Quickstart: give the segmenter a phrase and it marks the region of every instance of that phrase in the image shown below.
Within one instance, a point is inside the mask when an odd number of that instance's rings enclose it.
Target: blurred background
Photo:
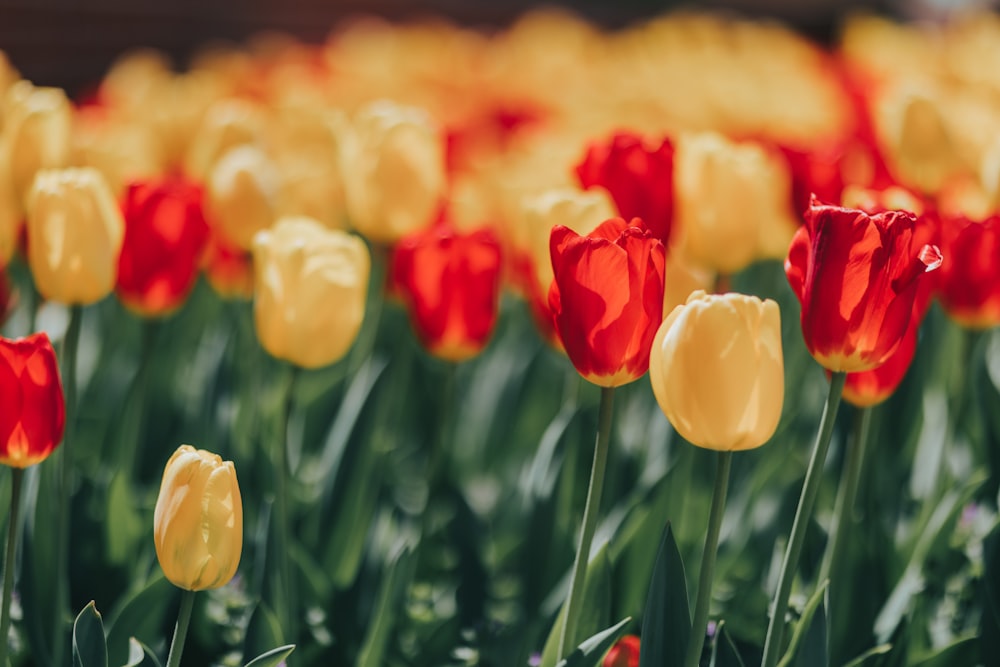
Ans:
[[[197,49],[212,41],[242,41],[261,31],[273,30],[291,34],[309,42],[321,42],[338,21],[360,14],[377,14],[392,20],[414,20],[441,15],[464,25],[488,28],[507,26],[527,9],[543,4],[533,0],[36,0],[0,0],[0,47],[25,77],[40,85],[56,85],[75,95],[96,81],[119,54],[137,47],[152,47],[168,53],[180,68]],[[915,3],[902,0],[713,0],[695,3],[681,3],[668,0],[564,0],[545,4],[566,7],[606,27],[618,27],[680,7],[731,11],[746,17],[777,19],[826,44],[835,37],[841,18],[851,11],[866,10],[908,19],[932,19],[956,9],[993,4],[979,0],[924,0]]]

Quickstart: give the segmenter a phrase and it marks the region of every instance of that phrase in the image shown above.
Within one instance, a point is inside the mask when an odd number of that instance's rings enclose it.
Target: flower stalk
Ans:
[[[10,609],[13,587],[20,508],[21,489],[23,478],[23,468],[11,468],[11,503],[10,507],[3,581],[2,601],[0,601],[0,665],[6,666],[7,662],[8,644],[7,638],[10,625]]]
[[[166,667],[179,667],[188,629],[190,623],[192,612],[194,599],[196,591],[191,590],[184,590],[182,593],[181,603],[176,624],[169,651]]]

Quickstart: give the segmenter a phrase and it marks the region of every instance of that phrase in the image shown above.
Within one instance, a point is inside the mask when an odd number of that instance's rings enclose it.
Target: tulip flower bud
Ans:
[[[3,115],[3,131],[0,135],[0,162],[6,163],[7,176],[11,179],[12,191],[18,202],[23,203],[37,172],[41,169],[67,166],[70,156],[70,135],[72,116],[70,104],[64,92],[60,89],[34,86],[25,79],[12,86],[7,93]]]
[[[650,356],[650,379],[657,402],[678,433],[694,445],[720,451],[744,450],[758,447],[771,438],[779,423],[784,395],[784,380],[779,307],[775,302],[741,294],[708,295],[700,291],[692,294],[685,305],[679,306],[668,315],[656,333]]]
[[[154,540],[157,557],[167,579],[182,589],[194,591],[218,588],[229,582],[235,574],[241,557],[243,536],[243,508],[234,464],[208,451],[195,449],[189,445],[181,445],[166,463],[154,514]]]
[[[791,200],[791,179],[783,160],[754,143],[733,143],[720,134],[684,135],[678,143],[675,155],[675,199],[679,246],[694,263],[724,273],[736,273],[758,259],[783,257],[797,226]]]
[[[416,108],[400,106],[384,100],[370,104],[359,111],[349,129],[345,129],[341,144],[341,170],[344,180],[344,195],[351,224],[371,241],[382,243],[392,243],[407,234],[429,225],[440,207],[445,187],[445,161],[443,140],[424,111]]]
[[[96,169],[87,167],[40,171],[29,195],[27,208],[28,260],[37,288],[43,297],[60,303],[85,305],[99,301],[111,292],[115,285],[118,263],[124,235],[124,219],[106,182]]]
[[[270,158],[262,150],[250,145],[242,145],[229,151],[216,163],[209,176],[206,186],[206,215],[210,224],[220,231],[230,242],[249,251],[256,233],[271,226],[274,221],[280,193],[280,177]]]
[[[233,148],[246,144],[255,145],[260,143],[265,133],[263,112],[258,106],[246,100],[234,99],[223,99],[212,105],[207,111],[193,139],[185,161],[185,173],[193,179],[203,179],[209,174],[218,160]]]
[[[13,467],[24,468],[44,460],[62,440],[65,414],[63,394],[55,352],[46,334],[38,333],[25,338],[13,340],[0,337],[0,393],[4,398],[0,408],[0,463]]]
[[[282,218],[272,229],[261,232],[254,238],[253,257],[255,269],[255,298],[254,311],[257,335],[262,345],[271,355],[305,368],[317,368],[337,361],[348,351],[358,334],[364,317],[371,261],[368,249],[360,238],[339,230],[329,230],[310,218]]]
[[[601,663],[601,667],[638,667],[639,663],[640,647],[640,638],[634,635],[626,635],[619,640],[608,652]]]

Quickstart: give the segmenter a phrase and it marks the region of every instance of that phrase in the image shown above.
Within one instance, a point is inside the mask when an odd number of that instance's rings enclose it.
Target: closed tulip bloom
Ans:
[[[907,211],[887,211],[871,215],[860,210],[821,204],[814,200],[805,217],[805,225],[795,234],[785,264],[786,276],[801,305],[801,324],[806,345],[813,357],[827,370],[853,372],[873,369],[885,362],[898,346],[912,322],[915,301],[924,275],[940,266],[942,257],[939,249],[931,244],[918,245],[915,238],[916,217]]]
[[[42,169],[62,167],[69,163],[72,114],[71,106],[64,92],[59,88],[37,87],[23,79],[12,86],[7,93],[3,111],[3,129],[0,133],[0,162],[5,163],[13,194],[22,207],[37,172]]]
[[[231,243],[246,250],[251,248],[255,234],[271,226],[276,218],[276,213],[280,200],[280,175],[271,159],[260,148],[247,144],[234,148],[225,153],[214,165],[206,182],[205,203],[206,216],[210,224]]]
[[[780,420],[784,394],[784,378],[779,307],[775,302],[735,293],[709,295],[699,291],[689,297],[687,303],[674,309],[657,330],[650,356],[650,376],[654,395],[664,413],[679,434],[694,445],[720,451],[735,451],[759,447],[771,438]]]
[[[27,223],[29,264],[38,290],[44,298],[68,305],[87,305],[98,301],[108,295],[114,288],[124,233],[123,216],[107,184],[97,170],[89,167],[42,171],[38,174],[28,200]]]
[[[254,286],[254,275],[251,253],[230,243],[217,233],[210,233],[201,262],[201,267],[209,284],[218,295],[226,299],[250,300],[253,296]]]
[[[346,207],[350,222],[357,230],[373,242],[391,244],[406,235],[431,224],[439,211],[446,186],[444,144],[442,136],[423,110],[399,105],[384,100],[372,103],[359,110],[349,128],[344,129],[341,144],[341,169]]]
[[[575,169],[579,181],[584,188],[602,187],[610,193],[620,216],[626,219],[641,218],[654,235],[666,244],[669,243],[673,219],[674,195],[673,176],[674,148],[668,137],[658,141],[646,142],[643,137],[629,132],[619,132],[603,143],[591,143],[583,160]]]
[[[404,238],[396,247],[393,256],[394,283],[401,289],[415,328],[421,340],[431,354],[453,362],[464,361],[479,353],[489,340],[497,320],[501,262],[501,251],[499,242],[491,231],[483,229],[469,233],[458,233],[443,226]]]
[[[13,467],[24,468],[44,460],[62,440],[65,414],[64,401],[57,360],[49,338],[45,333],[37,333],[27,337],[13,340],[0,337],[0,393],[4,398],[0,410],[0,463]]]
[[[181,445],[166,463],[154,513],[154,542],[158,560],[167,579],[182,589],[195,591],[218,588],[229,582],[236,573],[241,557],[243,537],[243,513],[241,495],[233,463],[205,450],[197,450],[189,445]]]
[[[158,179],[132,183],[126,191],[122,207],[126,225],[123,244],[118,267],[117,294],[125,305],[143,315],[157,316],[171,313],[183,303],[197,280],[199,265],[209,234],[202,210],[202,189],[195,184],[181,179]]]
[[[262,345],[271,355],[305,368],[317,368],[337,361],[348,351],[358,335],[364,316],[371,261],[368,249],[360,238],[339,230],[330,230],[310,218],[283,218],[272,229],[259,233],[254,241],[253,254],[255,277],[254,311],[257,335]]]
[[[675,182],[677,242],[682,251],[696,264],[721,273],[732,274],[761,259],[783,257],[797,225],[791,194],[791,178],[783,159],[755,143],[735,143],[718,134],[685,135],[678,141],[675,160]]]
[[[640,638],[634,635],[626,635],[619,640],[608,652],[601,663],[601,667],[638,667],[639,663],[640,645]]]
[[[938,298],[946,313],[963,327],[979,330],[990,328],[1000,324],[1000,269],[997,262],[1000,257],[1000,215],[993,214],[980,220],[972,219],[963,215],[942,215],[940,228],[943,259],[938,280]]]
[[[627,223],[620,217],[604,222],[585,237],[566,227],[556,226],[551,231],[550,248],[554,279],[549,292],[549,302],[556,330],[571,361],[585,379],[603,387],[619,386],[640,378],[648,369],[650,347],[661,319],[664,295],[665,250],[663,244],[637,218]]]

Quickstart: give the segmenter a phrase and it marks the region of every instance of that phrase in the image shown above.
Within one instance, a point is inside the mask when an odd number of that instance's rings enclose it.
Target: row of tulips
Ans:
[[[0,117],[0,246],[27,298],[10,323],[34,332],[58,303],[69,309],[62,341],[62,384],[45,334],[4,342],[2,458],[13,472],[1,636],[11,621],[21,494],[31,497],[33,541],[43,508],[52,509],[54,585],[50,617],[24,619],[24,632],[52,640],[35,662],[65,664],[69,651],[69,611],[87,591],[69,557],[80,500],[106,497],[108,542],[126,544],[121,562],[143,602],[168,608],[154,578],[124,566],[141,552],[142,520],[118,506],[143,495],[143,462],[174,450],[130,444],[96,474],[81,451],[99,387],[78,378],[85,315],[121,305],[144,320],[143,346],[121,419],[126,438],[159,440],[144,420],[165,399],[153,373],[160,326],[195,337],[197,346],[173,349],[178,359],[199,357],[220,330],[232,342],[230,368],[216,355],[214,381],[194,367],[200,383],[232,384],[223,399],[187,388],[232,438],[227,454],[251,478],[245,537],[243,505],[232,462],[185,445],[168,458],[149,526],[162,572],[185,592],[166,664],[179,665],[197,590],[251,586],[256,612],[242,627],[243,660],[274,646],[253,664],[278,664],[297,643],[303,664],[518,660],[544,643],[539,663],[567,665],[805,663],[811,655],[862,665],[892,651],[870,641],[894,639],[899,662],[911,648],[897,633],[914,591],[893,594],[871,627],[852,637],[850,538],[865,462],[865,428],[849,441],[825,544],[803,569],[842,393],[867,424],[874,406],[889,399],[915,360],[923,319],[940,308],[961,327],[981,331],[1000,323],[995,216],[989,183],[955,145],[912,148],[934,136],[920,119],[947,124],[947,111],[925,98],[905,99],[900,140],[879,124],[887,83],[868,96],[860,84],[879,69],[863,60],[835,59],[782,30],[715,19],[680,17],[606,39],[576,21],[545,16],[515,26],[493,51],[461,31],[355,26],[317,50],[291,43],[213,54],[182,76],[145,54],[118,64],[89,99],[72,106],[61,91],[37,87],[0,69],[6,99]],[[536,547],[517,537],[531,524],[555,546],[561,532],[576,556],[564,585],[556,582],[571,564],[553,553],[554,575],[528,555],[519,572],[522,608],[489,629],[488,548],[469,536],[506,516],[503,501],[483,504],[482,494],[510,498],[513,474],[483,480],[458,473],[481,416],[462,415],[461,373],[472,372],[483,386],[505,377],[504,392],[529,384],[514,376],[525,340],[503,323],[505,284],[521,295],[552,357],[563,351],[583,379],[598,387],[597,436],[584,498],[569,453],[560,467],[552,449],[590,394],[570,380],[556,418],[528,430],[538,503],[526,516],[514,513],[511,554]],[[670,60],[652,37],[698,28],[689,53],[712,73],[733,39],[760,91],[776,84],[759,71],[805,53],[782,73],[829,101],[735,114],[722,102],[705,103],[703,126],[663,98],[644,98],[669,124],[602,100],[588,118],[575,77],[551,88],[498,75],[538,47],[520,42],[538,28],[602,48],[617,65],[645,53]],[[802,345],[831,377],[804,481],[790,479],[781,490],[799,498],[790,521],[771,530],[775,571],[767,584],[767,632],[712,623],[736,612],[712,596],[732,470],[746,482],[736,451],[763,446],[790,420],[815,416],[784,392]],[[646,489],[657,499],[677,485],[681,500],[662,515],[613,480],[615,393],[624,393],[626,409],[654,400],[679,438],[717,453],[708,496],[697,489],[699,462],[671,448],[670,469]],[[610,543],[600,533],[607,495],[649,533],[682,521],[685,499],[704,520],[680,546],[701,556],[692,614],[672,527],[650,545],[622,529]],[[640,643],[597,602],[608,583],[612,548],[646,565],[622,577],[649,599],[615,609],[643,617]],[[107,664],[101,619],[90,605],[77,617],[72,649],[78,664]],[[935,472],[916,523],[946,535],[947,472]],[[364,46],[397,43],[400,78],[362,93],[358,82],[380,62]],[[415,46],[444,35],[483,69],[448,86],[436,67],[463,68],[449,49],[425,53]],[[420,377],[394,314],[401,304],[434,365]],[[989,664],[989,645],[978,636],[936,646],[932,659],[959,654]],[[128,664],[156,664],[163,633],[158,626],[141,632]],[[362,639],[350,639],[347,621],[334,610],[344,598],[372,611]],[[120,362],[109,336],[128,316],[119,312],[109,327],[88,329],[103,364]],[[57,477],[48,483],[40,472],[22,493],[23,469],[43,461],[62,439]],[[417,434],[395,423],[428,407],[419,387],[433,378],[438,414],[417,419]],[[771,291],[752,277],[783,257],[787,286]],[[636,91],[608,76],[608,98],[623,105]],[[449,113],[447,105],[479,86],[473,103]],[[250,307],[255,338],[274,363],[245,341]],[[793,338],[782,322],[798,309],[802,328]],[[518,638],[490,657],[489,636]],[[532,582],[563,604],[545,610]],[[653,392],[622,389],[648,373]],[[797,579],[811,600],[801,609],[792,598]],[[976,484],[969,493],[992,509],[996,502]],[[240,563],[245,543],[253,544],[252,573]],[[40,505],[42,483],[57,492],[52,506]],[[550,477],[565,480],[560,513]],[[391,474],[399,488],[384,498],[381,477]],[[234,403],[244,421],[220,418]],[[523,419],[510,408],[493,423]],[[331,424],[324,443],[314,423]],[[554,99],[566,91],[580,109]],[[524,414],[550,403],[518,404]],[[235,442],[242,422],[250,445]],[[197,286],[203,271],[214,293]],[[26,614],[41,609],[25,595]]]

